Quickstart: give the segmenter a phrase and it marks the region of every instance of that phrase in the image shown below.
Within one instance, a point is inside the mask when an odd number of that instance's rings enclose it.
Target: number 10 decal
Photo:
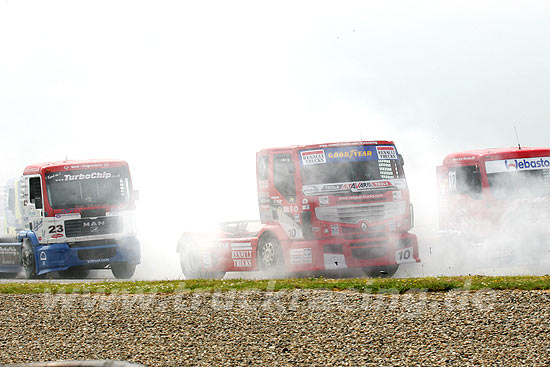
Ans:
[[[397,264],[406,263],[416,262],[413,255],[413,248],[411,247],[412,248],[407,248],[396,251],[395,258],[395,260]]]

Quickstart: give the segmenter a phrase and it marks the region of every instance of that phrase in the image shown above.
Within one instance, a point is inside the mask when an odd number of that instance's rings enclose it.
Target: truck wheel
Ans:
[[[128,279],[132,277],[134,275],[136,267],[136,264],[130,264],[126,262],[119,262],[115,263],[111,263],[111,270],[116,279]]]
[[[268,236],[263,236],[259,241],[257,252],[258,267],[269,277],[277,277],[282,275],[284,270],[284,262],[282,249],[277,239],[270,235]]]
[[[220,279],[225,276],[225,272],[208,272],[201,269],[200,263],[200,259],[195,255],[185,250],[185,248],[180,251],[180,265],[184,276],[186,280],[195,279]]]
[[[385,277],[389,278],[393,276],[397,271],[399,267],[398,263],[393,265],[378,266],[368,267],[362,268],[363,273],[367,276],[370,277]]]
[[[34,252],[30,243],[27,239],[24,239],[22,243],[21,256],[21,261],[22,269],[21,273],[24,279],[31,279],[37,277],[36,270],[36,266]]]
[[[58,273],[61,278],[76,279],[83,279],[87,277],[89,275],[90,271],[89,269],[75,268],[70,268],[68,269],[63,271],[59,271]]]

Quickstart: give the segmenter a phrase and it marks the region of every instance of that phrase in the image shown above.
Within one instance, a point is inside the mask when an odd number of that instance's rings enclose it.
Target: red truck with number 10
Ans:
[[[263,270],[270,277],[291,273],[312,272],[360,268],[368,275],[393,275],[402,263],[420,262],[416,235],[408,233],[413,226],[413,211],[403,168],[403,160],[392,141],[360,141],[266,149],[257,153],[257,184],[260,221],[239,221],[222,223],[217,233],[184,233],[177,246],[182,270],[186,278],[213,278],[223,276],[226,272]]]

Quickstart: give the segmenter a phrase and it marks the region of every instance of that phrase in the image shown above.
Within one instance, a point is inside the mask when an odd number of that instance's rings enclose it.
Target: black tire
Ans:
[[[115,263],[111,263],[111,270],[113,274],[116,279],[129,279],[134,275],[136,268],[136,264],[130,264],[126,262],[117,262]]]
[[[201,263],[198,255],[186,250],[187,243],[180,248],[180,266],[183,274],[186,280],[195,279],[220,279],[225,276],[225,272],[210,272],[204,271],[201,267]]]
[[[35,257],[34,252],[32,246],[28,240],[24,239],[22,243],[21,254],[21,269],[22,267],[21,273],[24,279],[32,279],[37,278]]]
[[[77,268],[70,268],[68,269],[63,271],[59,271],[58,273],[61,278],[76,279],[83,279],[87,277],[89,275],[90,271],[89,269]]]
[[[367,276],[370,277],[378,277],[391,278],[397,271],[399,267],[398,263],[393,265],[378,266],[368,267],[362,268],[363,273]]]
[[[270,278],[283,276],[284,270],[284,261],[282,249],[277,239],[272,235],[265,235],[260,238],[257,250],[257,261],[259,270],[263,271],[266,276]]]

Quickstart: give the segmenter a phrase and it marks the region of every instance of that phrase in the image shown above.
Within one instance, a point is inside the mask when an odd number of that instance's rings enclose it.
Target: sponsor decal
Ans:
[[[106,258],[102,259],[94,259],[83,261],[85,263],[90,263],[88,264],[94,263],[98,263],[109,262],[109,258]]]
[[[320,206],[324,206],[329,205],[329,197],[327,196],[323,196],[319,197],[319,202]]]
[[[0,264],[5,265],[16,265],[17,263],[18,258],[17,253],[17,248],[14,246],[10,245],[6,246],[7,245],[1,245],[0,248]]]
[[[231,255],[234,267],[252,267],[252,248],[251,243],[231,243]]]
[[[533,169],[550,168],[550,160],[541,158],[540,159],[531,159],[509,160],[505,160],[505,167],[509,170],[520,170],[527,169],[525,170]]]
[[[63,234],[61,233],[56,233],[58,234],[54,234],[50,237],[54,238],[58,238],[63,237]]]
[[[344,183],[334,183],[328,184],[310,185],[304,187],[304,192],[308,191],[315,192],[349,191],[356,192],[364,191],[374,189],[390,187],[394,186],[398,188],[402,189],[406,188],[406,184],[404,180],[400,179],[395,179],[391,180],[367,181]]]
[[[108,172],[93,172],[95,173],[69,174],[65,174],[63,175],[63,179],[58,181],[68,181],[81,180],[100,179],[104,179],[106,180],[112,177],[112,173]]]
[[[362,195],[345,196],[339,197],[338,196],[337,201],[352,201],[379,200],[384,198],[384,194],[364,194]]]
[[[47,256],[45,252],[43,251],[41,251],[40,254],[40,259],[41,261],[45,261],[47,260]]]
[[[339,233],[339,226],[337,225],[331,225],[331,235],[335,236],[339,235],[340,231]]]
[[[392,193],[394,201],[395,200],[400,200],[402,198],[402,194],[401,191],[393,191]]]
[[[391,146],[377,146],[376,148],[379,160],[394,160],[398,159],[397,154],[395,147]]]
[[[488,161],[485,163],[487,174],[495,173],[506,172],[522,171],[527,170],[550,169],[550,157],[536,157],[532,158],[523,158],[503,160],[492,161]]]
[[[308,200],[309,199],[305,198],[303,199],[302,200],[302,204],[304,205],[308,204]]]
[[[321,149],[320,150],[316,150],[304,151],[301,152],[302,164],[304,165],[321,164],[326,163],[326,160],[325,151]]]
[[[311,264],[312,262],[312,252],[311,248],[302,248],[298,249],[291,249],[290,252],[290,263],[294,265],[307,264]]]
[[[350,158],[350,159],[354,158],[363,157],[369,157],[373,155],[372,151],[361,150],[355,149],[351,149],[353,150],[345,151],[328,152],[328,157],[332,159],[339,158]]]
[[[310,210],[310,206],[308,205],[302,205],[302,210]]]

